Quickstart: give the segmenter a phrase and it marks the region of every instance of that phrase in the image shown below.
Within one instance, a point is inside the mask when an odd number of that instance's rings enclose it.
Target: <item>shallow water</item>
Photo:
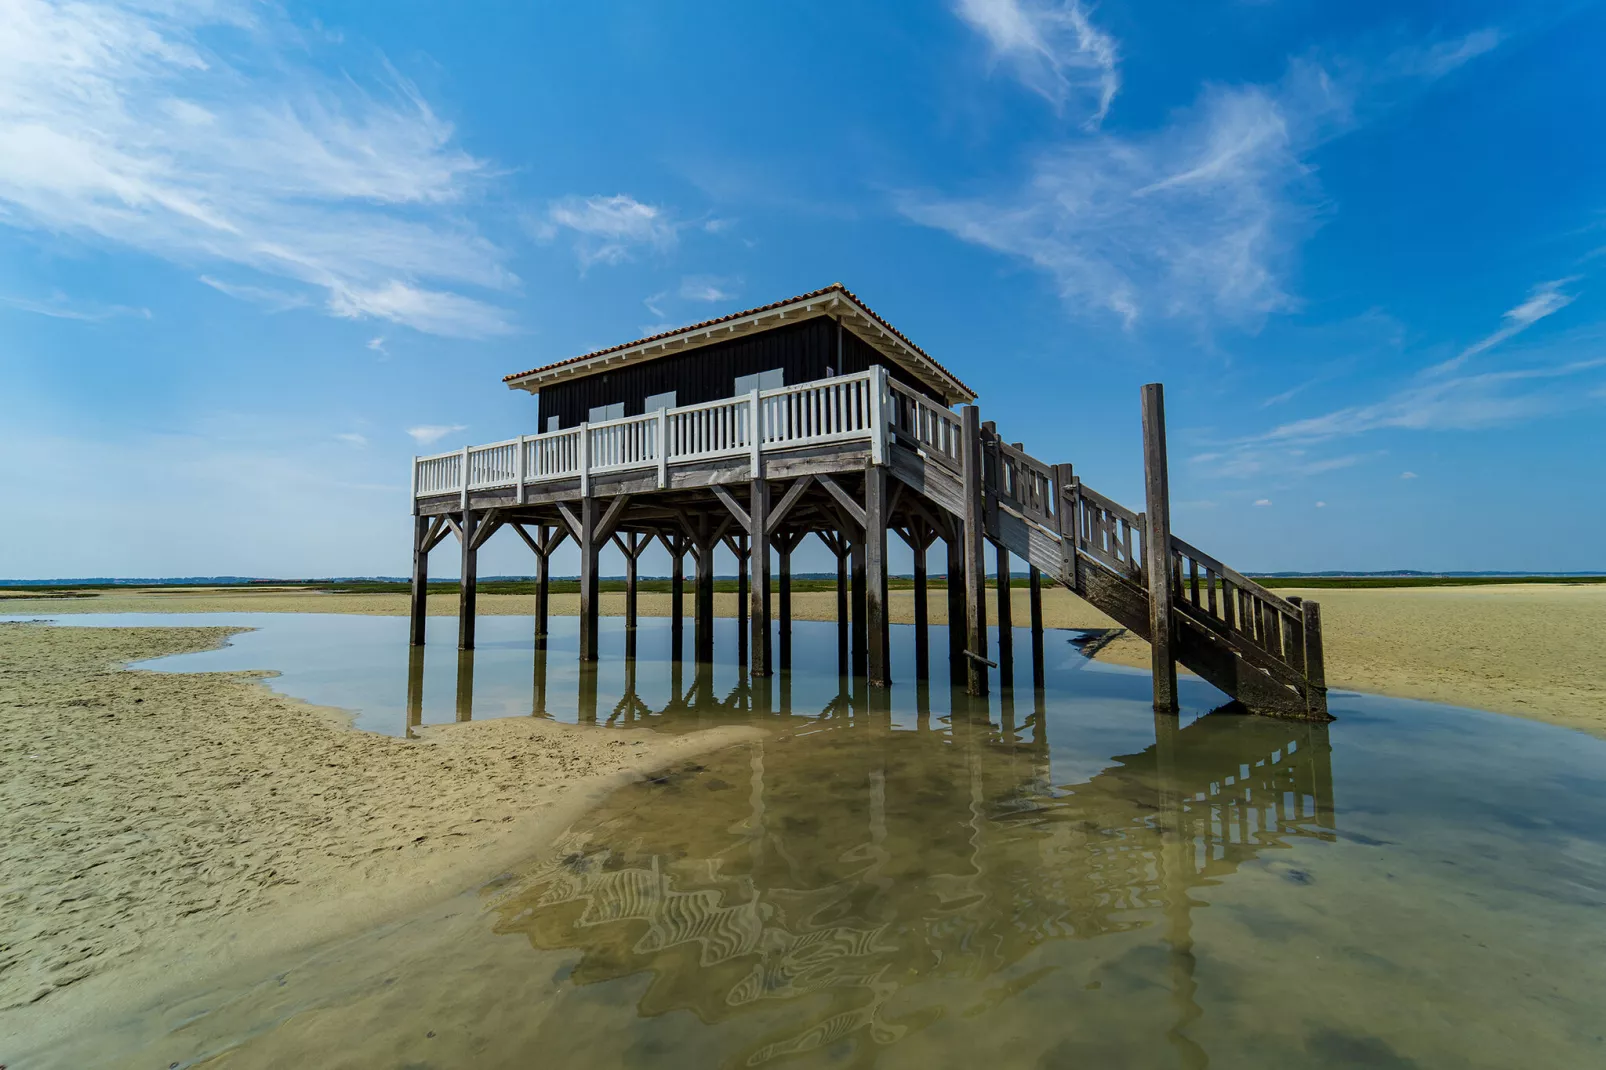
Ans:
[[[356,709],[362,726],[398,733],[419,722],[518,714],[679,729],[750,720],[779,731],[620,791],[567,833],[555,861],[529,864],[473,895],[247,976],[232,977],[23,1065],[575,1066],[1375,1066],[1606,1066],[1606,742],[1546,725],[1428,704],[1334,692],[1335,724],[1318,726],[1211,711],[1222,696],[1188,678],[1178,719],[1150,713],[1147,675],[1088,663],[1051,632],[1047,689],[1030,689],[1024,632],[1016,642],[1021,686],[977,703],[942,686],[869,691],[837,676],[834,625],[795,624],[796,672],[753,690],[730,659],[706,668],[671,661],[667,621],[644,621],[633,663],[623,659],[621,622],[605,622],[604,659],[593,674],[575,666],[572,619],[539,665],[526,618],[483,618],[481,651],[460,666],[447,620],[432,621],[432,647],[410,674],[400,619],[267,615],[230,649],[165,659],[150,668],[278,668],[273,686],[313,701]],[[910,679],[912,629],[894,628],[894,678]],[[734,652],[734,622],[725,622],[716,649]]]

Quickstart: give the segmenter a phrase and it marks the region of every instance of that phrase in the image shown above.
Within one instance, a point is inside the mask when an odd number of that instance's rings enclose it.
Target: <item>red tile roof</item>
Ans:
[[[509,382],[539,373],[589,360],[604,355],[671,338],[749,316],[774,310],[835,292],[844,295],[921,358],[967,393],[974,396],[974,392],[942,365],[871,309],[841,283],[834,283],[827,287],[754,308],[737,312],[562,360],[526,371],[505,376],[503,382]]]

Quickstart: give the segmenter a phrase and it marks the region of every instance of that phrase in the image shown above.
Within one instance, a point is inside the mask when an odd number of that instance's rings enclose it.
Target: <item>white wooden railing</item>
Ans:
[[[657,469],[660,485],[667,485],[667,471],[672,465],[746,456],[756,465],[761,454],[840,442],[867,441],[875,464],[883,461],[887,443],[897,426],[896,416],[910,392],[901,388],[896,396],[883,366],[869,371],[704,403],[518,438],[414,459],[413,486],[415,498],[454,494],[466,499],[469,492],[580,477],[583,492],[594,475],[641,469]]]

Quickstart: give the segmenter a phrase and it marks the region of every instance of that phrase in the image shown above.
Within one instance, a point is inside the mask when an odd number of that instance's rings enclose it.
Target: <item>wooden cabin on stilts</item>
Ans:
[[[538,395],[538,432],[413,460],[412,644],[424,644],[429,553],[451,535],[461,553],[459,647],[473,649],[478,550],[494,533],[510,527],[537,557],[537,648],[546,648],[551,555],[570,541],[580,550],[580,659],[597,660],[600,554],[612,547],[625,559],[627,648],[633,647],[640,555],[655,541],[670,554],[674,657],[679,660],[689,556],[694,657],[705,662],[714,656],[714,557],[721,546],[737,557],[743,628],[737,656],[758,679],[791,668],[791,554],[811,535],[819,538],[836,562],[840,667],[874,687],[889,685],[888,532],[896,533],[915,553],[915,673],[924,681],[931,671],[927,553],[940,541],[945,552],[950,681],[975,695],[1014,685],[1014,624],[1010,588],[1017,561],[1026,565],[1033,683],[1044,686],[1042,585],[1062,584],[1152,644],[1156,710],[1177,709],[1176,665],[1180,663],[1250,709],[1287,716],[1327,720],[1319,609],[1314,602],[1283,598],[1181,540],[1170,531],[1163,392],[1159,383],[1141,389],[1146,508],[1135,513],[1084,484],[1069,464],[1044,464],[982,419],[972,390],[838,283],[825,289],[509,376],[506,385]],[[991,626],[986,588],[989,545],[1000,585]]]

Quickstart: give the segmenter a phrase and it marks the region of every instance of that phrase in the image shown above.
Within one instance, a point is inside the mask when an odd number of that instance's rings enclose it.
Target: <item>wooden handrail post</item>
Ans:
[[[580,493],[583,499],[589,499],[590,452],[589,421],[580,423],[579,430],[579,463]]]
[[[967,694],[978,696],[987,695],[987,619],[985,601],[984,533],[986,505],[983,481],[981,428],[977,406],[967,405],[962,408],[962,471],[965,500],[962,538],[966,589],[966,670]]]
[[[1163,389],[1159,382],[1143,385],[1141,393],[1146,503],[1144,533],[1145,568],[1149,597],[1151,654],[1153,677],[1153,704],[1157,712],[1174,712],[1178,709],[1174,633],[1168,474]]]
[[[460,473],[460,509],[466,510],[468,505],[470,474],[470,449],[467,445],[461,448]]]
[[[657,411],[657,443],[658,447],[657,466],[658,485],[660,489],[667,488],[668,483],[667,470],[669,448],[667,438],[667,413],[665,407],[660,407]]]
[[[751,579],[748,615],[750,634],[750,674],[754,677],[765,677],[771,674],[770,618],[770,540],[768,531],[769,509],[769,492],[767,483],[761,477],[751,480],[749,499],[749,548]]]
[[[885,464],[885,448],[888,431],[885,416],[886,409],[885,404],[887,389],[887,371],[884,365],[875,365],[872,369],[872,375],[870,380],[871,428],[871,462],[873,466],[881,466]]]
[[[517,484],[516,500],[518,504],[524,504],[526,495],[525,487],[526,481],[526,462],[525,458],[526,452],[525,446],[526,438],[521,433],[517,438],[515,467]]]
[[[461,551],[459,625],[459,649],[465,651],[475,649],[475,622],[477,582],[477,550],[475,538],[477,527],[477,517],[472,511],[464,510],[461,519]]]
[[[750,394],[750,411],[749,442],[751,473],[751,480],[762,480],[761,460],[762,444],[762,414],[760,390],[755,387]]]

